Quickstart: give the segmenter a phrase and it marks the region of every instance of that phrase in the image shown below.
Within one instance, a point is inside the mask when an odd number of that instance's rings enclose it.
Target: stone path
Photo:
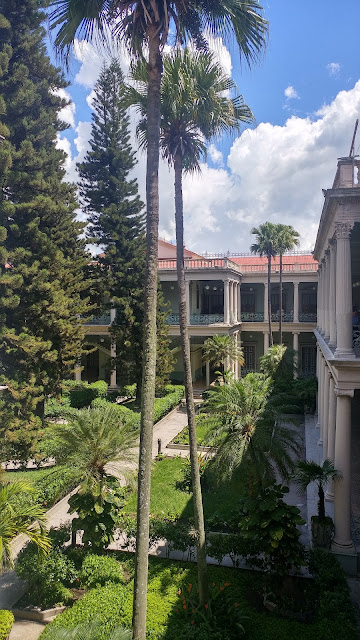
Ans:
[[[158,439],[161,439],[162,447],[162,451],[173,455],[177,454],[171,450],[165,451],[166,446],[187,424],[187,419],[186,408],[181,407],[173,410],[155,425],[153,436],[153,457],[157,456],[158,448]],[[19,598],[26,592],[26,583],[18,578],[13,570],[0,576],[0,609],[11,609]],[[12,629],[9,640],[37,640],[42,632],[44,625],[37,623],[17,620]],[[68,512],[68,498],[77,490],[75,489],[47,512],[47,522],[49,527],[56,527],[71,520],[74,516],[71,516]],[[12,546],[13,557],[16,558],[18,554],[27,542],[27,537],[21,535],[14,539]],[[109,470],[121,475],[121,471],[122,463],[113,463],[109,466]],[[134,458],[134,463],[130,466],[135,470],[136,468],[136,458]]]

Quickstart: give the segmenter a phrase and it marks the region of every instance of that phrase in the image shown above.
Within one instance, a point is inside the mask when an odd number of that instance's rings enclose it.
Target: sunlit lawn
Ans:
[[[51,473],[54,469],[54,467],[46,467],[48,468],[34,469],[22,471],[6,471],[2,476],[3,480],[11,482],[20,480],[31,483],[39,480],[45,477]]]

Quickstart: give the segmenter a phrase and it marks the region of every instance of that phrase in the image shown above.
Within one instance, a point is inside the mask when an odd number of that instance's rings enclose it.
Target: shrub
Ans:
[[[47,475],[35,482],[36,492],[34,496],[35,501],[48,509],[78,485],[80,480],[78,470],[65,466],[57,466]]]
[[[154,422],[158,421],[163,417],[170,411],[179,404],[184,395],[184,387],[180,385],[175,387],[177,390],[161,398],[156,398],[154,408]]]
[[[122,395],[131,398],[135,398],[136,396],[136,383],[132,383],[134,384],[129,384],[124,386],[122,389]]]
[[[9,635],[14,622],[14,616],[11,611],[5,610],[0,610],[0,640],[6,640],[8,636]]]
[[[19,554],[16,570],[17,575],[28,582],[29,586],[28,600],[30,604],[46,609],[61,604],[68,604],[71,600],[71,593],[66,587],[72,585],[76,579],[76,572],[75,567],[69,558],[68,558],[58,549],[51,549],[47,556],[39,557],[37,546],[33,543],[29,543]]]
[[[85,558],[83,562],[80,574],[81,583],[85,586],[89,588],[104,586],[109,583],[118,583],[122,584],[125,582],[124,575],[121,565],[113,557],[107,556],[101,556],[89,553]]]
[[[100,397],[104,398],[106,395],[108,386],[105,381],[98,381],[91,384],[83,383],[70,389],[70,403],[71,407],[79,409],[89,406],[94,398]]]
[[[41,636],[41,640],[51,640],[56,637],[55,633],[58,628],[71,629],[77,625],[96,620],[100,622],[98,631],[91,635],[91,640],[108,640],[110,631],[119,623],[126,597],[125,587],[119,584],[115,585],[111,584],[106,586],[93,589],[80,600],[75,603],[72,608],[67,610],[47,626]]]
[[[182,470],[183,480],[177,484],[181,490],[190,492],[192,488],[191,463],[190,456],[187,456],[184,463]],[[204,476],[206,469],[208,465],[208,460],[204,454],[198,453],[198,462],[200,477],[201,484],[203,490],[205,490],[204,483]]]

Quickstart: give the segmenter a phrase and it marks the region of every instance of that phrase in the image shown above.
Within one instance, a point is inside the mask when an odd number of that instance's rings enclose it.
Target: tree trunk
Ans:
[[[320,519],[325,520],[325,507],[324,496],[324,492],[323,488],[321,484],[319,484],[318,493],[319,500],[318,509],[318,515]]]
[[[183,359],[185,392],[188,421],[193,498],[195,527],[197,538],[197,562],[199,589],[200,604],[204,607],[208,600],[208,586],[206,556],[206,546],[204,520],[196,435],[196,428],[191,369],[190,344],[188,333],[186,290],[184,260],[182,174],[182,159],[181,154],[177,154],[174,159],[175,177],[175,210],[177,257],[177,272],[179,299],[179,309],[180,329]]]
[[[282,344],[282,315],[283,295],[283,284],[282,271],[283,265],[282,261],[283,255],[282,257],[282,252],[280,252],[280,304],[279,325],[279,343]]]
[[[271,255],[268,255],[268,314],[269,332],[270,346],[273,346],[272,323],[271,314]]]
[[[156,329],[157,295],[158,239],[159,206],[158,183],[160,126],[160,93],[162,70],[159,35],[156,25],[151,24],[148,28],[149,62],[147,117],[148,136],[146,186],[147,221],[146,228],[146,263],[144,297],[144,324],[141,414],[138,484],[137,525],[133,617],[133,640],[145,640],[146,632],[147,587],[148,573],[149,518],[153,427],[156,365]]]

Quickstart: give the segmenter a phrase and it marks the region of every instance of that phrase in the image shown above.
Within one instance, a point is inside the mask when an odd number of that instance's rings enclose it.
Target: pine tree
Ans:
[[[4,154],[8,150],[7,167],[2,176],[0,199],[0,219],[4,249],[1,253],[1,298],[7,302],[1,308],[0,329],[1,379],[9,388],[1,407],[5,436],[11,444],[10,455],[24,460],[34,448],[42,418],[44,400],[49,394],[59,394],[62,378],[70,375],[81,354],[85,330],[79,317],[87,313],[89,306],[85,291],[87,286],[83,276],[88,259],[83,240],[78,240],[84,226],[75,221],[76,203],[74,186],[64,182],[64,153],[55,147],[57,132],[67,127],[58,118],[58,112],[67,103],[56,95],[56,89],[68,86],[63,76],[51,63],[46,53],[44,41],[45,32],[41,25],[46,15],[39,10],[39,0],[0,0],[0,93],[1,119],[8,142],[0,154],[0,163],[4,162]]]
[[[139,198],[137,181],[129,176],[137,161],[130,142],[129,121],[125,99],[125,89],[121,67],[114,59],[108,67],[104,67],[95,88],[95,96],[93,102],[92,130],[89,151],[78,168],[80,179],[80,192],[84,210],[91,224],[89,240],[104,249],[98,260],[103,282],[104,308],[115,307],[116,313],[111,330],[116,346],[117,381],[120,385],[136,382],[139,396],[141,384],[142,366],[141,358],[144,305],[145,247],[143,204]],[[158,379],[160,385],[166,382],[171,369],[168,334],[163,313],[158,310],[158,321],[158,369],[162,371]]]

